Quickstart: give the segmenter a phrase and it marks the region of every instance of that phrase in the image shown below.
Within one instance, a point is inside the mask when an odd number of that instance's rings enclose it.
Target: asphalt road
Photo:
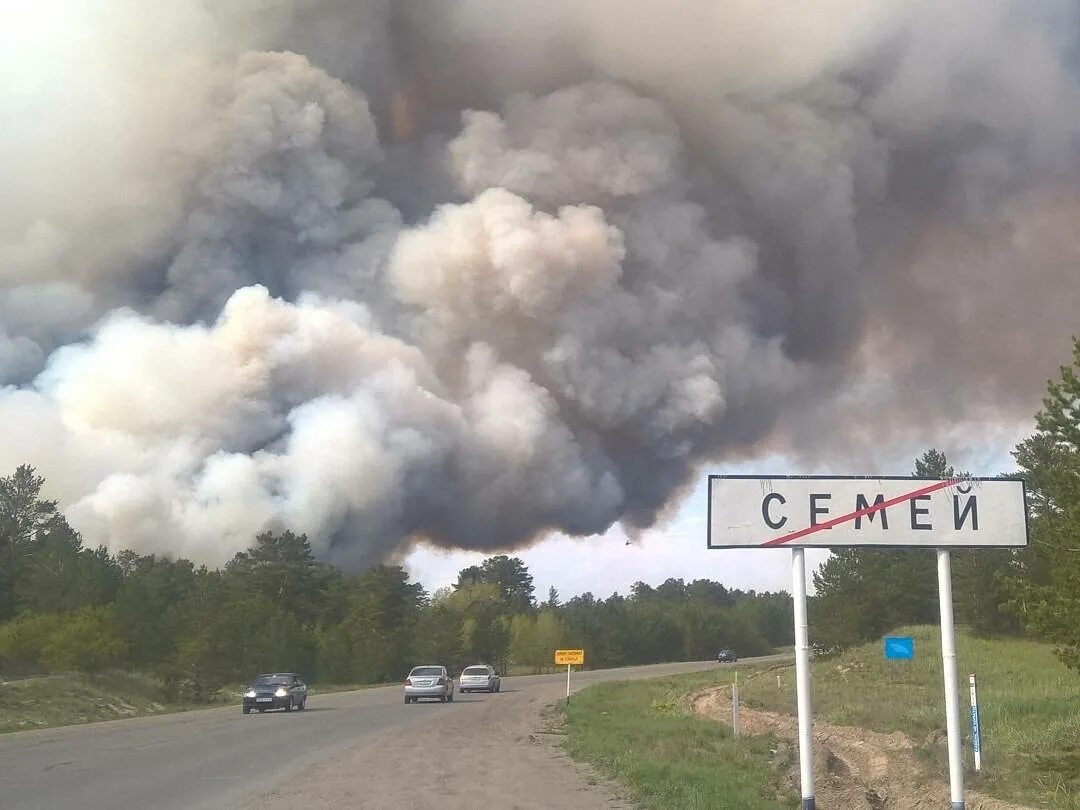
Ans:
[[[431,715],[403,705],[400,686],[311,696],[306,712],[241,715],[240,706],[47,730],[0,735],[0,808],[7,810],[180,810],[218,810],[236,808],[299,774],[303,769],[361,743],[368,742],[387,729],[416,726],[418,735]],[[574,673],[574,690],[600,681],[661,676],[718,667],[715,662],[696,662]],[[505,678],[503,690],[550,689],[564,674]],[[449,703],[436,710],[459,711],[468,707]]]

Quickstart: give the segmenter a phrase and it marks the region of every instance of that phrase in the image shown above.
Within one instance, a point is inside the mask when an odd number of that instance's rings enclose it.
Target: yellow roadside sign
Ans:
[[[555,664],[560,666],[579,665],[584,665],[584,650],[555,650]]]

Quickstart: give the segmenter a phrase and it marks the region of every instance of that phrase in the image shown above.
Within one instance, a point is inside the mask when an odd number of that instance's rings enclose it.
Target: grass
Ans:
[[[1004,799],[1043,807],[1080,809],[1080,675],[1065,668],[1046,644],[1014,639],[979,639],[960,631],[957,641],[967,784],[980,791]],[[918,745],[930,771],[947,779],[943,683],[939,633],[937,627],[917,627],[898,630],[896,634],[914,636],[916,655],[913,661],[885,661],[880,641],[864,645],[835,658],[814,661],[812,672],[814,716],[819,721],[889,732],[902,731]],[[794,714],[794,669],[787,668],[776,686],[776,671],[745,672],[740,677],[740,693],[743,705]],[[975,775],[971,762],[968,676],[969,672],[977,673],[982,734],[983,772]]]
[[[98,675],[71,674],[41,676],[9,681],[0,681],[0,732],[9,732],[165,713],[192,707],[171,705],[164,701],[160,684],[149,677],[124,673],[106,673]]]
[[[76,673],[39,676],[0,682],[0,733],[5,733],[171,713],[239,704],[244,685],[236,684],[223,687],[208,702],[198,704],[169,702],[166,698],[162,685],[154,678],[136,673],[109,672],[93,675]],[[310,688],[311,696],[371,687],[352,685],[317,685]]]
[[[778,743],[770,737],[733,738],[728,728],[693,715],[682,700],[686,693],[717,682],[716,673],[596,685],[581,691],[563,711],[568,752],[626,787],[639,807],[669,810],[719,810],[778,810],[792,807],[797,799],[782,783],[790,752],[777,754]]]
[[[781,772],[797,754],[771,737],[732,739],[726,726],[687,715],[682,698],[701,689],[731,683],[734,668],[722,667],[712,671],[645,681],[599,684],[583,691],[565,712],[568,751],[626,786],[640,806],[647,808],[763,808],[795,806],[784,790]],[[979,639],[960,630],[957,641],[967,785],[979,792],[1028,806],[1061,810],[1080,810],[1080,676],[1060,664],[1049,645],[1017,639]],[[943,783],[948,780],[940,638],[937,627],[914,627],[895,631],[915,638],[915,660],[885,661],[880,640],[813,663],[814,720],[886,732],[902,731],[915,743],[929,775]],[[738,666],[741,701],[745,707],[795,714],[794,665],[786,663]],[[978,675],[984,770],[976,775],[972,768],[967,677],[971,671]]]

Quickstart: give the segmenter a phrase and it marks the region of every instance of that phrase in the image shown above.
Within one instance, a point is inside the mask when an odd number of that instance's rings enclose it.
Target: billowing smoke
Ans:
[[[0,31],[0,467],[36,464],[87,541],[222,562],[265,527],[306,531],[322,557],[355,568],[403,550],[413,538],[472,549],[507,548],[554,530],[583,535],[654,524],[707,463],[769,448],[840,466],[874,462],[887,444],[1008,429],[1030,415],[1080,320],[1080,8],[1071,0],[829,1],[768,8],[738,0],[589,0],[357,0],[174,0],[149,14],[137,0],[12,0]]]

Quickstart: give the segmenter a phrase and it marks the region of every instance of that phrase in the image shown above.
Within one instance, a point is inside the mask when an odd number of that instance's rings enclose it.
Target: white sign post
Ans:
[[[732,721],[733,736],[740,737],[739,708],[739,695],[737,682],[731,684]]]
[[[571,694],[571,670],[573,665],[578,665],[580,666],[584,664],[584,650],[579,649],[565,650],[555,650],[554,656],[555,664],[560,666],[565,664],[567,666],[566,697],[567,704],[569,705]]]
[[[959,714],[959,693],[955,644],[950,551],[938,548],[937,552],[940,622],[944,685],[951,802],[952,810],[964,810],[964,785]]]
[[[796,665],[796,683],[802,810],[815,810],[815,796],[813,766],[813,729],[810,684],[810,659],[805,562],[805,551],[801,548],[793,548],[792,554],[793,598]]]
[[[804,548],[858,546],[889,548],[932,547],[938,548],[938,577],[952,810],[964,810],[963,781],[949,548],[956,547],[1014,547],[1027,545],[1026,494],[1022,480],[962,478],[929,480],[906,477],[709,476],[708,549],[791,547],[792,561],[800,767],[803,810],[814,810],[812,726]]]

